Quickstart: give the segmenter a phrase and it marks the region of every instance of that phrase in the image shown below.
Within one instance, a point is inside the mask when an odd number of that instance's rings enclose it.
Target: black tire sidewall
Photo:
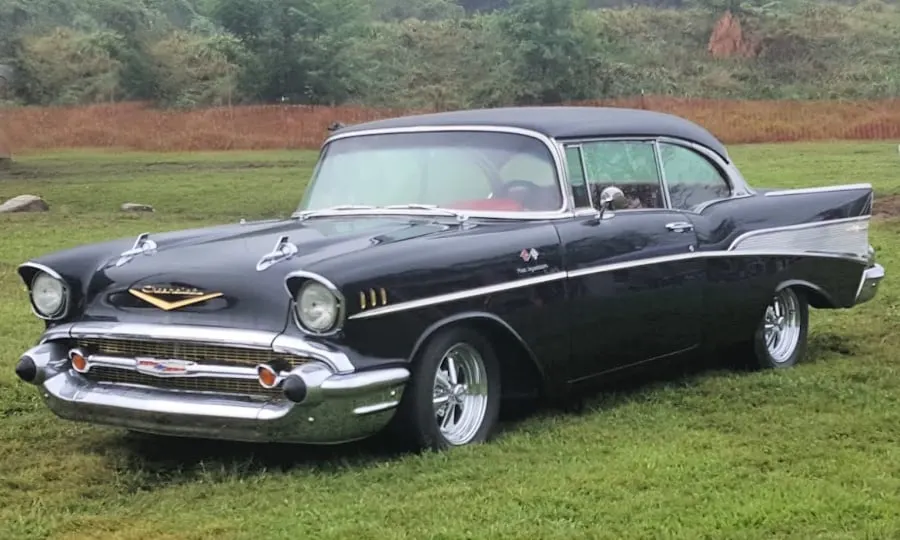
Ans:
[[[466,326],[455,326],[442,330],[431,337],[421,351],[413,360],[412,373],[401,401],[397,428],[405,432],[415,446],[421,449],[441,450],[455,446],[442,435],[436,421],[433,406],[434,379],[440,363],[446,351],[455,344],[463,342],[475,347],[481,355],[486,372],[488,389],[488,402],[483,421],[476,434],[466,445],[481,443],[490,439],[495,429],[499,415],[501,401],[500,366],[490,342],[478,332]]]
[[[786,362],[776,362],[769,353],[765,338],[765,311],[764,311],[754,337],[754,351],[759,367],[766,369],[781,369],[794,367],[806,354],[809,325],[809,308],[807,298],[803,291],[794,288],[790,290],[797,296],[800,314],[800,335],[796,346],[792,354]],[[773,297],[782,291],[780,290],[773,293]]]

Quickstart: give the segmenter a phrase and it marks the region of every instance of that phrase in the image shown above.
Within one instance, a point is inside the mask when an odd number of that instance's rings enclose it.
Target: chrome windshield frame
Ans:
[[[334,134],[325,141],[320,150],[320,158],[313,172],[313,179],[318,171],[327,146],[335,141],[348,138],[390,134],[417,133],[461,132],[468,131],[512,134],[530,137],[539,141],[550,151],[557,180],[557,186],[561,195],[562,204],[560,208],[552,211],[526,211],[518,212],[504,211],[462,210],[468,218],[479,218],[521,220],[548,220],[570,218],[574,215],[574,204],[568,182],[562,145],[554,139],[538,131],[499,125],[458,125],[438,126],[425,125],[419,126],[360,130]],[[433,212],[428,210],[364,209],[316,213],[316,217],[353,216],[373,216],[406,215],[443,217],[447,212],[439,209]],[[292,218],[300,217],[304,211],[294,211]]]

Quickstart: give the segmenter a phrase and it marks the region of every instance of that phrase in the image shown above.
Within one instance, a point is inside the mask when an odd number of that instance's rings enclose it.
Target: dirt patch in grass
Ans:
[[[900,195],[890,195],[874,199],[873,217],[883,219],[892,219],[900,217]]]

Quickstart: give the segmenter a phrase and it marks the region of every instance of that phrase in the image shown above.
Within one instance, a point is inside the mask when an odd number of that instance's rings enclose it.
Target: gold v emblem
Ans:
[[[224,295],[220,292],[195,295],[181,300],[173,301],[167,301],[142,291],[135,289],[129,289],[129,293],[137,297],[162,310],[168,311],[177,309],[202,302],[219,297]]]

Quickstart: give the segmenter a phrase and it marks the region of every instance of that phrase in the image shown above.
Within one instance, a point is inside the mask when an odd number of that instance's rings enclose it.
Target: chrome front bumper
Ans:
[[[284,376],[303,383],[304,391],[299,403],[281,395],[265,397],[175,390],[137,385],[91,381],[73,368],[68,357],[72,338],[101,335],[164,339],[164,335],[177,335],[182,339],[207,342],[211,336],[203,331],[187,332],[185,327],[119,325],[99,327],[95,325],[76,324],[63,328],[55,328],[45,333],[40,344],[24,354],[16,368],[19,377],[37,386],[48,407],[60,418],[119,427],[143,432],[179,436],[254,442],[278,442],[316,444],[332,444],[362,439],[382,430],[393,417],[409,374],[408,369],[397,367],[361,372],[338,372],[333,364],[348,365],[334,352],[319,356]],[[292,346],[296,349],[324,351],[295,341]]]
[[[885,271],[882,265],[876,263],[864,270],[857,293],[855,303],[856,305],[864,303],[869,301],[875,297],[879,286],[885,275]]]

